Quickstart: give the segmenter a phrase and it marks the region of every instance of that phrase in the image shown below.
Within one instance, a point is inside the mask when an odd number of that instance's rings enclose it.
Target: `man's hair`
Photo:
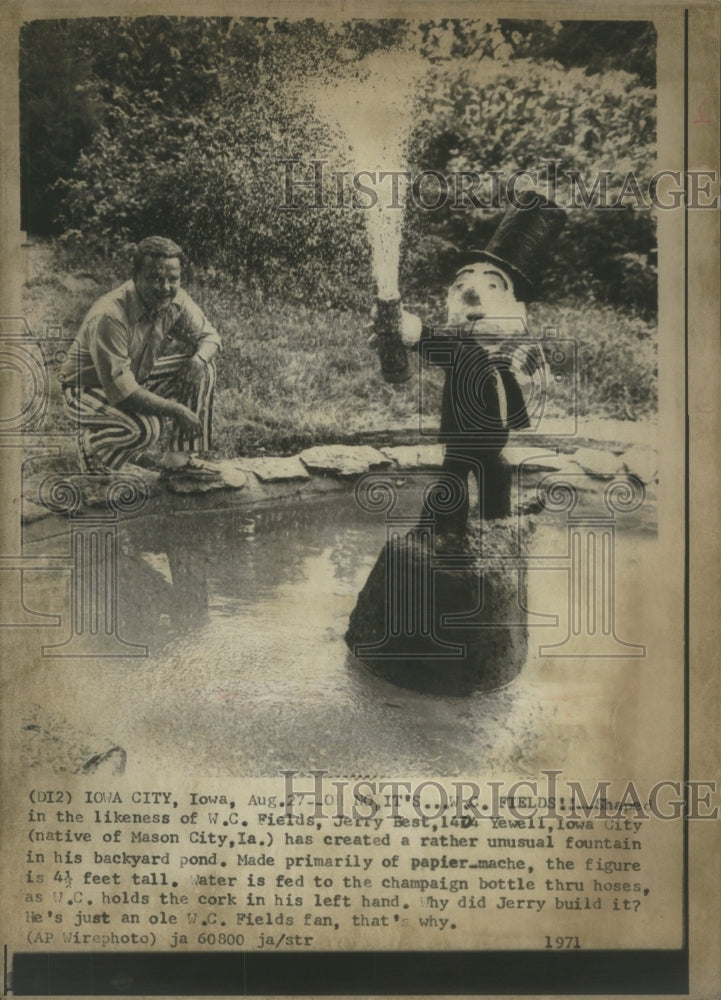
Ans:
[[[133,259],[133,277],[137,276],[140,272],[146,259],[163,258],[183,258],[182,249],[170,239],[157,236],[152,236],[144,239],[137,245]]]

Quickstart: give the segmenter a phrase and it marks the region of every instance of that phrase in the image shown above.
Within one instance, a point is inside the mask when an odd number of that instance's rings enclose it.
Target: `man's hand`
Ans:
[[[181,429],[192,435],[196,436],[202,433],[202,426],[200,420],[191,409],[173,399],[167,399],[140,386],[117,406],[125,412],[136,412],[170,418],[176,421]]]
[[[181,430],[192,436],[199,436],[202,432],[202,425],[197,415],[187,407],[178,403],[176,408],[173,413],[173,418],[175,419]]]

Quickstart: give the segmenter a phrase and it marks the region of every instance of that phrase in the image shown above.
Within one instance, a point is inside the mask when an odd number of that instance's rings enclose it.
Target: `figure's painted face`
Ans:
[[[457,273],[447,292],[447,318],[450,325],[473,324],[473,329],[482,332],[510,334],[524,329],[526,318],[525,304],[517,300],[510,276],[497,266],[488,262],[476,262],[465,266]]]
[[[168,305],[175,297],[180,287],[181,273],[179,258],[146,257],[139,272],[134,280],[141,297],[148,307],[154,309]]]

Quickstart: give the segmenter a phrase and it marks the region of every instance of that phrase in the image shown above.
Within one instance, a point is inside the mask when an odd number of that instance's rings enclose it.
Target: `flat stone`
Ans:
[[[206,463],[220,470],[223,480],[226,486],[236,489],[241,489],[247,484],[247,475],[241,467],[233,460],[225,460],[217,463]]]
[[[148,497],[155,495],[159,492],[159,474],[155,471],[128,463],[121,469],[108,475],[79,475],[78,478],[84,505],[89,507],[108,506],[108,490],[113,487],[120,491],[124,481],[134,488],[137,480],[142,480]],[[131,507],[135,507],[135,502],[129,494],[127,498]],[[137,500],[139,510],[142,505],[142,498]],[[121,499],[124,494],[120,493]]]
[[[617,473],[626,471],[620,458],[607,450],[590,448],[580,448],[572,455],[571,462],[577,465],[589,475],[604,478],[616,475]]]
[[[318,446],[302,451],[299,458],[310,471],[334,473],[342,476],[359,475],[368,471],[372,468],[385,467],[391,465],[391,460],[380,451],[370,446]]]
[[[443,462],[443,446],[439,444],[430,444],[426,445],[416,445],[384,447],[381,450],[384,455],[402,469],[439,468]]]
[[[192,479],[178,475],[163,481],[168,492],[185,495],[192,494],[205,494],[218,489],[223,489],[228,488],[222,479],[212,480],[213,481]]]
[[[145,494],[149,497],[159,492],[159,473],[129,464],[116,472],[92,475],[75,471],[51,471],[36,473],[26,478],[23,483],[23,520],[28,523],[41,518],[40,509],[52,513],[68,513],[74,510],[81,511],[87,508],[108,508],[111,496],[122,510],[126,504],[131,509],[141,509],[143,502],[142,495],[137,488],[140,479],[145,487]],[[123,490],[123,483],[128,484],[128,489]]]
[[[275,482],[293,480],[310,480],[310,474],[297,455],[290,457],[264,457],[235,460],[234,464],[240,469],[255,474],[261,482]]]
[[[169,560],[166,552],[154,552],[144,551],[139,553],[138,558],[148,565],[153,571],[162,577],[167,584],[172,585],[173,581]]]
[[[240,468],[236,460],[225,460],[218,462],[203,462],[204,466],[213,469],[217,469],[221,474],[219,478],[206,480],[183,475],[182,471],[163,480],[164,485],[171,492],[181,494],[202,494],[219,489],[241,489],[247,484],[247,475],[244,470]]]
[[[568,455],[562,454],[555,454],[547,449],[534,447],[511,446],[504,449],[502,453],[504,459],[512,466],[517,467],[523,465],[524,470],[533,471],[567,471],[572,462]]]
[[[52,512],[42,505],[25,497],[23,501],[22,524],[32,524],[50,516]]]
[[[644,484],[652,484],[658,477],[658,455],[654,449],[635,446],[622,454],[620,458],[621,468],[630,474],[636,475]]]

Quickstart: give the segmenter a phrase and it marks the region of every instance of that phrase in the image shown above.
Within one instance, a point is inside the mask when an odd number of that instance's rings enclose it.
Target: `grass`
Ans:
[[[418,379],[395,387],[383,382],[376,353],[368,346],[368,314],[293,305],[236,287],[220,274],[190,276],[185,286],[221,333],[225,347],[220,361],[214,420],[216,449],[223,455],[291,454],[311,445],[359,439],[377,432],[418,426]],[[528,322],[533,333],[554,327],[557,338],[574,340],[578,358],[578,396],[562,385],[553,403],[561,412],[577,405],[579,413],[630,420],[654,416],[656,409],[656,327],[640,319],[600,306],[568,302],[531,306]],[[71,339],[90,305],[99,295],[127,278],[108,264],[72,259],[67,252],[45,245],[31,250],[35,274],[26,287],[26,314],[31,328],[41,341],[58,334],[58,323],[65,338]],[[423,376],[429,423],[438,411],[442,373],[428,370]],[[95,288],[71,292],[61,284],[64,276],[81,272],[95,279]],[[62,421],[59,394],[53,389],[50,408],[55,421]],[[440,313],[437,301],[420,310],[428,320],[438,320]]]

